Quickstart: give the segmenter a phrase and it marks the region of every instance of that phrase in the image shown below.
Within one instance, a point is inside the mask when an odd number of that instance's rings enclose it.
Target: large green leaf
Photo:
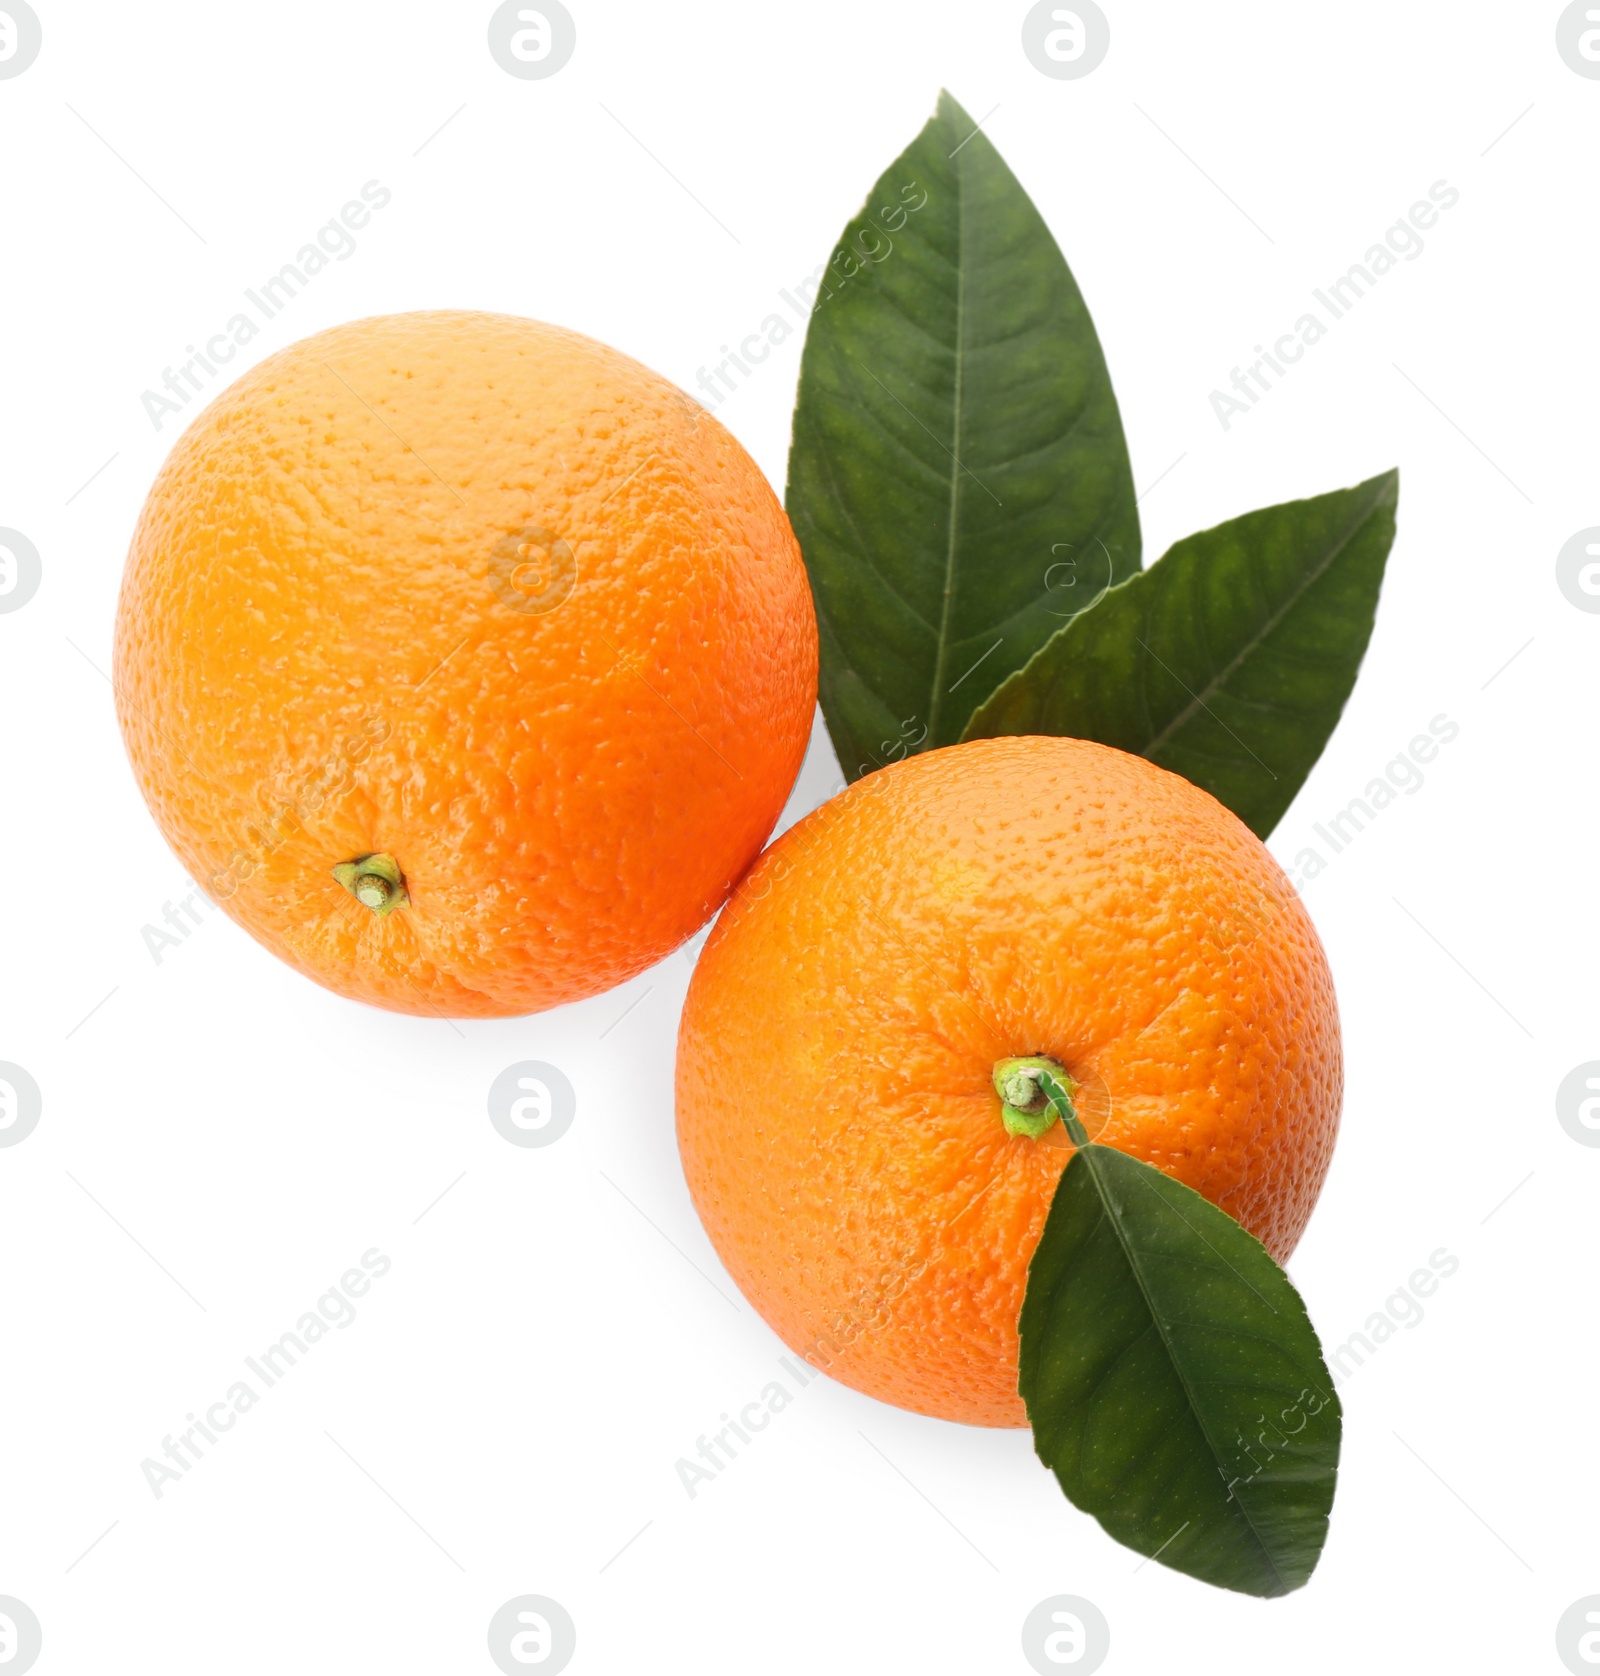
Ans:
[[[1081,1145],[1062,1174],[1029,1275],[1021,1319],[1020,1384],[1040,1456],[1075,1505],[1094,1516],[1111,1536],[1149,1558],[1215,1585],[1265,1597],[1303,1586],[1321,1555],[1335,1486],[1342,1414],[1314,1331],[1292,1283],[1255,1238],[1199,1194],[1113,1147]]]
[[[1047,733],[1096,740],[1148,758],[1206,788],[1264,839],[1280,819],[1318,758],[1342,711],[1367,646],[1395,525],[1399,473],[1391,471],[1350,489],[1259,510],[1178,542],[1157,564],[1110,591],[1087,613],[1070,622],[1023,668],[1008,678],[971,719],[965,738]]]
[[[1083,299],[1050,232],[993,145],[953,99],[943,93],[935,116],[879,181],[835,249],[811,318],[801,369],[786,499],[812,581],[821,633],[820,701],[842,768],[850,780],[908,752],[955,743],[976,706],[1081,609],[1139,567],[1138,519],[1126,445],[1107,369]]]

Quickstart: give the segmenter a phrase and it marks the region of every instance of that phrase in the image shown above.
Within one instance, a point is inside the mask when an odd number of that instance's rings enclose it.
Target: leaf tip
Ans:
[[[936,104],[936,116],[948,122],[957,122],[971,126],[971,120],[966,111],[947,88],[941,87]]]

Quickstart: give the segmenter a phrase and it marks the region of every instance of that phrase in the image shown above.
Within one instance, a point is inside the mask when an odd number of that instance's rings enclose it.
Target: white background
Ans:
[[[1557,548],[1597,522],[1594,164],[1600,91],[1557,57],[1552,4],[1113,5],[1110,56],[1082,81],[1048,80],[1021,52],[1022,5],[661,5],[575,0],[576,55],[550,80],[514,80],[488,55],[485,5],[116,6],[38,1],[45,47],[26,74],[0,82],[0,518],[40,548],[43,586],[0,626],[1,1051],[42,1085],[43,1122],[0,1160],[3,1478],[0,1580],[45,1626],[40,1672],[491,1671],[484,1629],[510,1595],[552,1595],[578,1624],[577,1670],[1024,1672],[1021,1621],[1048,1594],[1087,1596],[1111,1624],[1110,1672],[1557,1671],[1556,1619],[1600,1584],[1593,1391],[1599,1158],[1556,1123],[1556,1084],[1600,1049],[1594,972],[1595,678],[1600,625],[1556,589]],[[394,200],[234,364],[358,315],[440,305],[505,310],[566,324],[620,347],[686,386],[820,262],[880,171],[918,131],[943,84],[980,118],[1057,233],[1090,304],[1119,390],[1152,561],[1174,538],[1247,509],[1402,467],[1400,531],[1366,667],[1337,735],[1272,842],[1286,863],[1437,714],[1460,736],[1304,893],[1333,961],[1349,1058],[1344,1127],[1326,1192],[1291,1269],[1330,1348],[1361,1327],[1442,1246],[1460,1269],[1345,1382],[1345,1462],[1324,1562],[1302,1593],[1262,1604],[1139,1563],[1063,1500],[1023,1433],[966,1429],[898,1412],[819,1378],[692,1502],[673,1465],[775,1376],[780,1344],[735,1293],[698,1227],[675,1156],[670,1077],[689,952],[601,998],[523,1021],[445,1023],[392,1016],[332,997],[274,961],[217,912],[157,965],[142,931],[190,889],[142,805],[123,757],[107,679],[119,569],[142,498],[180,423],[154,431],[139,398],[374,177]],[[1258,407],[1223,431],[1207,397],[1442,178],[1461,202]],[[360,1306],[158,1502],[139,1467],[375,1244],[394,1264]],[[510,1147],[485,1116],[490,1080],[520,1059],[552,1061],[577,1085],[578,1121],[548,1149]],[[800,339],[795,335],[720,412],[781,489]],[[837,783],[820,729],[789,819]]]

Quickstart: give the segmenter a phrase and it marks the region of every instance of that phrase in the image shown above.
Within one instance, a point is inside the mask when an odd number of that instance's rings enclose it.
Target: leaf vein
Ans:
[[[1215,674],[1143,749],[1140,754],[1147,755],[1188,722],[1205,703],[1207,697],[1217,692],[1314,585],[1365,528],[1380,503],[1375,493],[1359,511],[1348,528],[1332,546],[1320,564],[1303,576],[1278,608],[1222,670]]]

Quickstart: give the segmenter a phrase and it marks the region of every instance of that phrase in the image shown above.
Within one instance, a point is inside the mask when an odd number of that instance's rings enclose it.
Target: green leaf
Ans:
[[[851,780],[907,753],[957,742],[974,708],[1078,611],[1139,567],[1138,519],[1127,451],[1109,375],[1083,299],[1050,232],[993,145],[952,98],[943,93],[935,117],[879,181],[825,268],[803,354],[785,500],[810,573],[821,632],[821,705],[844,772]]]
[[[1108,1534],[1141,1554],[1214,1585],[1264,1597],[1284,1594],[1306,1583],[1325,1541],[1339,1455],[1340,1406],[1304,1305],[1288,1278],[1254,1237],[1200,1195],[1150,1166],[1106,1145],[1081,1145],[1064,1170],[1030,1268],[1021,1319],[1020,1386],[1040,1456],[1075,1505],[1096,1517]]]
[[[972,717],[964,738],[1036,733],[1096,740],[1148,758],[1210,791],[1264,839],[1270,833],[1315,764],[1346,702],[1368,643],[1395,524],[1399,472],[1391,471],[1346,490],[1259,510],[1178,542],[1157,564],[1107,593],[1090,612],[1070,622],[1023,668],[1012,675]]]

